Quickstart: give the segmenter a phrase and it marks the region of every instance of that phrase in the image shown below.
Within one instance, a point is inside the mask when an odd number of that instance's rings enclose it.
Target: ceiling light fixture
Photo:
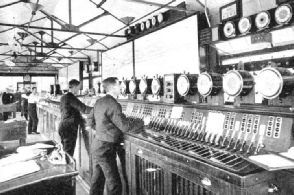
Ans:
[[[43,5],[36,3],[38,4],[32,3],[31,2],[29,3],[32,11],[32,15],[36,15],[36,12],[44,8],[44,6]]]
[[[90,38],[92,39],[87,39],[88,42],[92,45],[96,42],[98,41],[95,39]]]
[[[127,16],[127,17],[120,18],[120,22],[121,20],[124,24],[129,25],[135,18],[136,17],[131,17]]]
[[[17,33],[21,38],[23,41],[28,35],[28,33],[23,32],[19,32]]]

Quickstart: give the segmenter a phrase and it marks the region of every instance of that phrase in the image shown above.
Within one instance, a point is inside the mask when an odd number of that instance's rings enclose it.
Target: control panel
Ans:
[[[126,109],[131,112],[125,112],[127,116],[142,118],[147,115],[151,116],[151,122],[149,127],[150,139],[156,141],[160,140],[161,144],[166,142],[165,137],[169,136],[177,142],[187,146],[182,150],[187,150],[189,145],[194,145],[195,148],[199,147],[200,153],[188,150],[189,153],[194,153],[198,156],[210,151],[209,156],[215,156],[214,161],[225,161],[222,157],[218,158],[218,153],[227,156],[234,156],[235,159],[248,159],[252,156],[265,155],[273,153],[283,153],[288,151],[288,149],[294,145],[294,141],[292,133],[293,113],[288,109],[273,112],[273,110],[254,110],[242,108],[236,108],[217,106],[212,106],[208,107],[201,105],[176,105],[153,103],[146,104],[136,103],[130,103],[126,101],[121,103],[133,109]]]

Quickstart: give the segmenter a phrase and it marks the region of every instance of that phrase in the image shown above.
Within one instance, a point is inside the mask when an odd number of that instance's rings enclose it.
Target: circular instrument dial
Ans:
[[[127,83],[124,79],[123,82],[122,80],[120,85],[121,93],[121,94],[125,95],[127,92]]]
[[[151,88],[153,96],[154,95],[159,95],[161,88],[162,87],[159,79],[158,78],[154,78],[152,81]]]
[[[136,92],[137,86],[135,80],[131,80],[129,83],[129,89],[131,94],[135,94]]]
[[[257,80],[259,92],[264,98],[271,99],[276,98],[282,92],[283,84],[283,79],[281,74],[280,73],[280,72],[273,68],[264,68],[259,74],[257,78]]]
[[[142,22],[140,25],[140,30],[143,31],[145,30],[145,22]]]
[[[157,15],[157,19],[158,23],[162,23],[164,19],[164,17],[162,13],[161,13]]]
[[[250,30],[252,26],[252,22],[250,18],[249,17],[245,17],[241,19],[238,24],[238,28],[240,32],[241,33],[243,34],[249,32],[249,30]]]
[[[291,20],[293,13],[291,6],[288,4],[283,4],[285,5],[280,5],[275,11],[275,19],[278,24],[283,24],[287,23]]]
[[[203,73],[199,76],[197,84],[199,93],[203,96],[207,96],[210,95],[210,94],[212,90],[213,85],[211,76],[210,75],[206,73]]]
[[[227,22],[224,26],[223,30],[225,37],[229,38],[230,37],[234,36],[235,34],[235,26],[233,22],[229,21],[230,22]]]
[[[180,75],[177,81],[177,89],[178,93],[182,96],[186,96],[188,94],[190,87],[190,82],[187,76],[185,75]]]
[[[154,27],[156,25],[157,21],[156,16],[153,16],[151,20],[152,27]]]
[[[269,12],[265,11],[261,11],[263,12],[258,13],[255,18],[255,22],[256,26],[259,30],[266,28],[270,24],[270,20],[271,20]]]
[[[240,74],[236,71],[232,70],[233,71],[230,71],[226,74],[224,75],[223,82],[223,88],[226,93],[231,96],[237,96],[241,93],[243,86],[243,80]]]
[[[148,88],[146,79],[141,79],[140,82],[139,87],[141,94],[145,94],[147,91],[147,86]]]

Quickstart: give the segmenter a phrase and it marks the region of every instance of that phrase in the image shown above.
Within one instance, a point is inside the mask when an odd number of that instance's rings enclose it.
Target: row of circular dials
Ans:
[[[269,99],[273,99],[277,97],[285,97],[291,94],[294,88],[294,77],[290,70],[283,68],[274,68],[268,67],[270,68],[265,68],[261,70],[257,77],[255,81],[258,86],[257,90],[260,95],[264,98]],[[253,76],[249,72],[240,70],[231,70],[224,75],[223,80],[223,88],[224,92],[231,96],[245,96],[249,94],[255,84]]]
[[[122,80],[121,83],[121,93],[124,95],[129,93],[132,94],[138,94],[140,93],[144,95],[146,94],[161,95],[162,95],[163,91],[163,79],[161,78],[154,77],[153,79],[143,78],[140,80],[133,79],[128,81],[129,80]]]
[[[267,11],[262,11],[255,16],[254,21],[252,21],[250,16],[246,17],[243,18],[238,21],[238,29],[241,34],[243,34],[248,33],[251,29],[253,25],[253,22],[255,22],[255,25],[259,31],[260,30],[267,28],[273,19],[271,18],[271,14]],[[276,9],[274,14],[275,18],[275,22],[280,25],[283,25],[287,23],[292,19],[293,15],[293,11],[291,5],[287,4],[282,4],[284,5],[281,5]],[[223,30],[225,37],[229,38],[235,35],[236,31],[235,23],[231,21],[228,21],[224,26]]]
[[[159,25],[164,22],[166,18],[164,14],[162,13],[158,13],[160,14],[155,15],[147,20],[140,23],[138,23],[133,26],[131,26],[125,30],[125,34],[126,36],[133,35],[137,33],[142,32],[149,29],[153,27],[155,27]]]
[[[259,85],[258,90],[262,97],[268,99],[273,99],[279,96],[281,97],[285,97],[290,94],[294,88],[294,76],[287,68],[265,68],[260,72],[255,81],[253,77],[249,72],[242,70],[229,70],[224,76],[217,73],[210,73],[206,72],[202,73],[198,76],[194,76],[183,74],[178,77],[177,82],[177,91],[181,96],[194,95],[198,92],[205,97],[218,95],[221,90],[222,90],[230,96],[234,97],[239,96],[245,96],[250,93],[254,86],[255,82]],[[137,80],[133,79],[129,81],[125,80],[121,81],[121,91],[123,95],[129,93],[134,94],[145,94],[162,95],[163,91],[163,78],[155,78],[151,79],[143,78],[145,79]]]

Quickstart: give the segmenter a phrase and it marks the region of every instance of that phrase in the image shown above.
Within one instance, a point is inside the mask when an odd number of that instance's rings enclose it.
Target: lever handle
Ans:
[[[270,184],[268,191],[268,193],[275,193],[279,191],[277,186],[273,184]]]
[[[201,181],[201,183],[206,186],[211,186],[211,182],[210,179],[209,179],[205,177],[205,179],[204,177]]]

